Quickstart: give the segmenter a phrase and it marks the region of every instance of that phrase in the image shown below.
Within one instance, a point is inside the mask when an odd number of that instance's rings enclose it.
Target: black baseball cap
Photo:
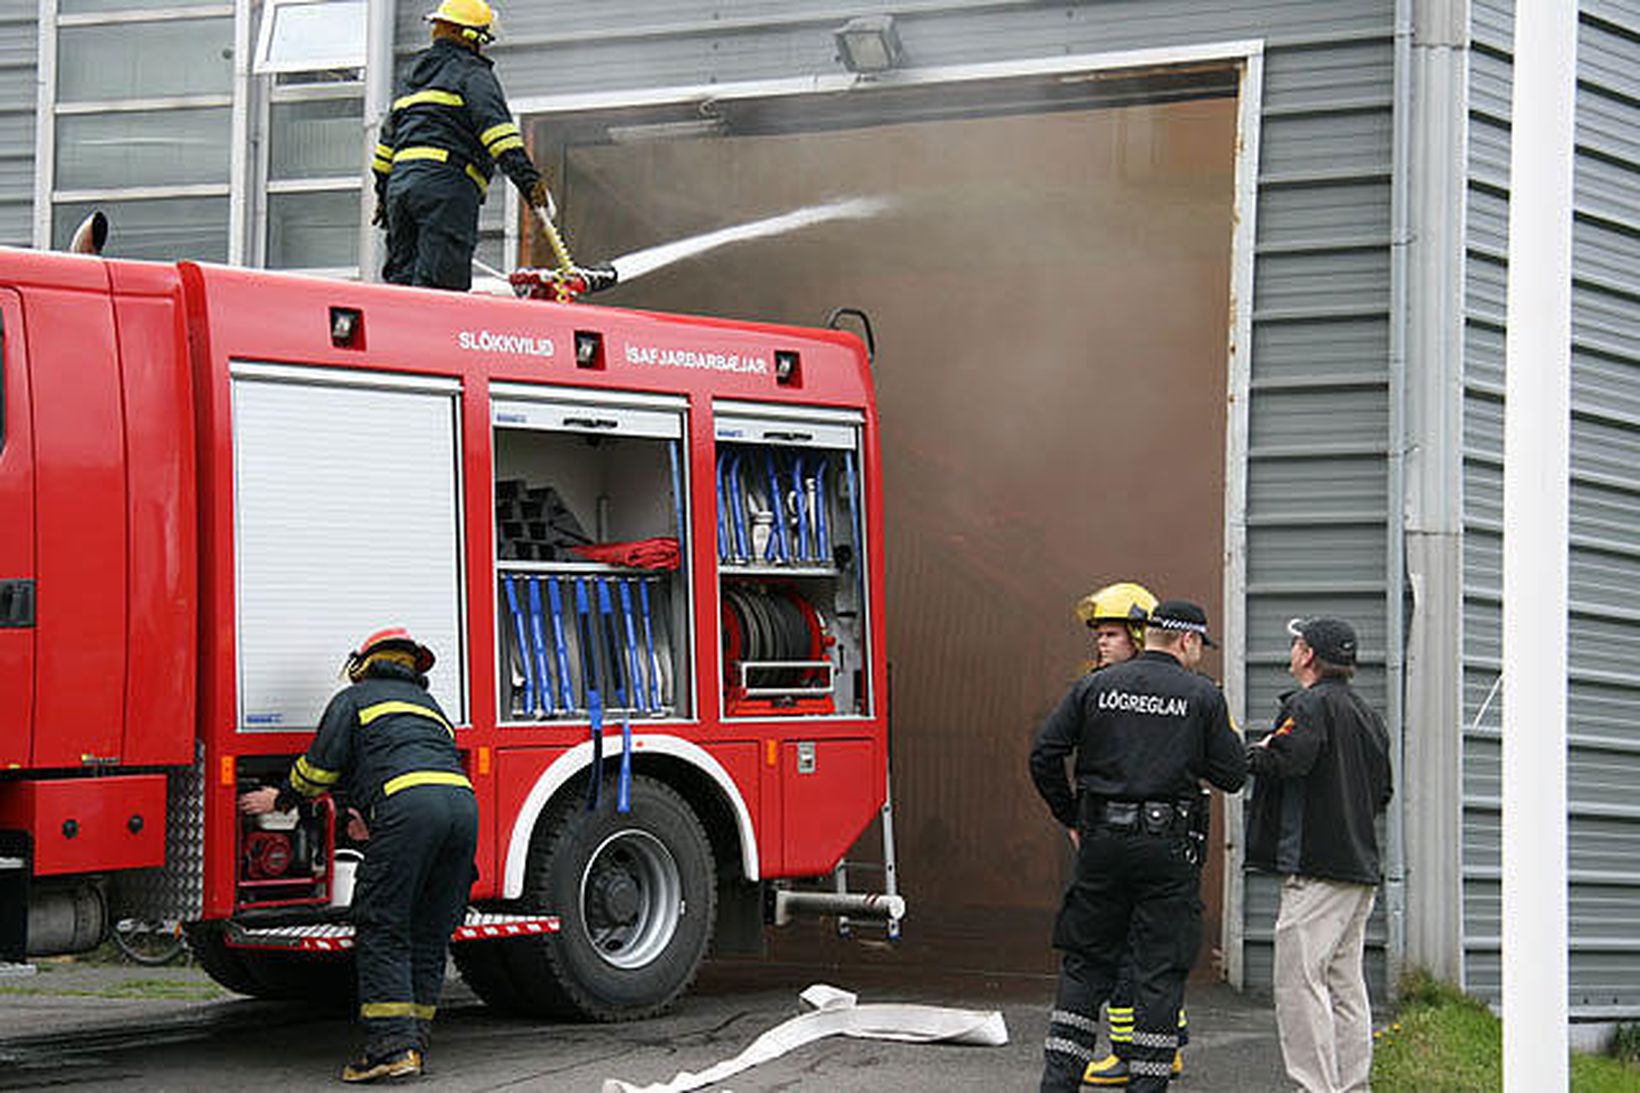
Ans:
[[[1198,604],[1182,600],[1164,600],[1153,609],[1146,625],[1159,629],[1197,633],[1202,638],[1204,645],[1214,648],[1218,647],[1208,633],[1207,615]]]
[[[1307,618],[1296,618],[1289,621],[1286,631],[1293,637],[1302,638],[1321,660],[1344,667],[1355,666],[1357,657],[1358,641],[1354,628],[1346,621],[1333,617],[1318,616]]]

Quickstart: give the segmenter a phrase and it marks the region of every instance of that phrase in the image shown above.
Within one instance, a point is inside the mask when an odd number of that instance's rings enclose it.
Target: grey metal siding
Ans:
[[[22,246],[32,244],[35,159],[35,129],[38,33],[38,0],[0,0],[0,244]]]
[[[1285,621],[1298,613],[1335,612],[1357,621],[1363,637],[1362,689],[1377,707],[1385,706],[1391,240],[1390,215],[1394,72],[1394,0],[1251,0],[1205,5],[1184,0],[1113,0],[1046,5],[1032,0],[911,0],[708,3],[703,0],[609,0],[581,7],[514,5],[507,10],[503,38],[492,51],[512,98],[580,93],[605,94],[839,73],[830,31],[852,16],[874,11],[894,13],[910,66],[919,68],[1251,39],[1266,43],[1258,193],[1248,488],[1248,585],[1241,589],[1248,621],[1245,718],[1262,726],[1287,686]],[[1245,897],[1248,983],[1267,985],[1276,888],[1268,878],[1253,878]],[[415,8],[401,5],[397,36],[401,57],[420,46],[426,35]],[[1372,966],[1382,971],[1382,914],[1374,921]]]
[[[1581,5],[1573,242],[1572,434],[1569,728],[1570,1001],[1575,1016],[1635,1016],[1640,1010],[1640,810],[1633,801],[1640,778],[1640,77],[1640,5],[1630,0],[1587,0]],[[1484,997],[1501,994],[1500,703],[1491,694],[1501,662],[1502,450],[1512,5],[1498,0],[1475,0],[1471,100],[1464,414],[1465,701],[1463,893],[1467,985]]]

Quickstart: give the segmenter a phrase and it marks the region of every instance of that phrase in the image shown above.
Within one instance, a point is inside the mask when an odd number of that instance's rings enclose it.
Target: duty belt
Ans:
[[[1190,832],[1195,803],[1186,799],[1174,800],[1168,799],[1136,801],[1101,798],[1093,798],[1086,801],[1085,812],[1089,824],[1121,833],[1146,834],[1156,836],[1184,834]]]

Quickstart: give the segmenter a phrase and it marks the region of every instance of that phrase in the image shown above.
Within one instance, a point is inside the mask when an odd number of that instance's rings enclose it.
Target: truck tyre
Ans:
[[[632,779],[630,812],[617,813],[609,791],[600,810],[587,813],[573,790],[552,814],[532,846],[526,883],[526,902],[559,915],[562,931],[521,953],[508,968],[529,1012],[539,1015],[607,1021],[634,1020],[663,1012],[693,981],[713,933],[716,905],[715,865],[708,837],[695,813],[674,789],[651,777],[637,776]]]
[[[262,990],[261,985],[241,959],[241,950],[230,949],[225,942],[222,922],[193,922],[184,927],[188,944],[198,963],[215,982],[234,993],[260,997]]]
[[[452,945],[451,953],[463,980],[486,1005],[500,1012],[510,1014],[527,1014],[533,1010],[525,993],[519,988],[510,971],[511,966],[532,959],[524,952],[533,945],[551,944],[551,940],[538,938],[521,938],[483,941],[470,941]]]

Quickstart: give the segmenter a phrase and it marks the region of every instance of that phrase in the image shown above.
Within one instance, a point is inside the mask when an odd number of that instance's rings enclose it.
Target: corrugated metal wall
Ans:
[[[605,0],[577,7],[512,4],[503,10],[504,39],[493,51],[510,96],[520,98],[776,79],[840,72],[830,32],[849,17],[875,10],[895,14],[910,66],[926,67],[1249,39],[1265,41],[1248,490],[1246,718],[1256,725],[1267,720],[1287,682],[1285,619],[1323,610],[1355,619],[1363,638],[1362,690],[1381,709],[1385,701],[1388,379],[1390,332],[1393,0],[1249,0],[1203,5],[1185,0],[1116,0],[1046,4],[1033,0],[900,0],[896,2]],[[1275,886],[1255,880],[1247,894],[1248,983],[1268,982]],[[401,5],[400,51],[418,47],[425,34],[414,5]]]
[[[32,244],[35,158],[36,82],[39,29],[37,0],[0,0],[0,244],[23,246]]]
[[[1583,0],[1579,40],[1574,235],[1569,732],[1571,1003],[1575,1016],[1631,1017],[1640,1012],[1640,735],[1640,4],[1632,0]],[[1500,702],[1487,703],[1501,666],[1502,447],[1512,28],[1513,5],[1499,0],[1475,0],[1473,13],[1464,415],[1465,709],[1465,732],[1463,886],[1467,986],[1476,993],[1495,999],[1501,994]]]

